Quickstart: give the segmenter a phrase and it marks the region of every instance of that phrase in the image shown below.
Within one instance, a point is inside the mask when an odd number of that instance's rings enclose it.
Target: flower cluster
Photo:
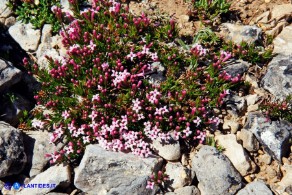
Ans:
[[[171,140],[187,140],[195,144],[204,143],[207,129],[219,128],[220,121],[213,111],[214,107],[221,108],[224,96],[228,93],[228,89],[234,86],[240,81],[240,77],[232,77],[221,70],[231,55],[227,52],[211,53],[200,45],[194,45],[188,53],[181,52],[179,48],[160,44],[162,42],[173,42],[176,35],[175,21],[171,20],[158,26],[151,21],[145,14],[137,17],[130,14],[127,8],[114,1],[93,0],[91,8],[81,11],[75,6],[74,17],[67,14],[61,16],[72,18],[71,22],[61,33],[63,43],[67,49],[67,55],[59,60],[48,59],[51,65],[50,70],[38,69],[35,64],[30,68],[38,77],[42,83],[42,90],[38,92],[35,97],[39,105],[43,105],[52,112],[45,115],[41,111],[35,114],[37,120],[32,123],[34,128],[51,127],[50,143],[56,144],[60,141],[67,140],[66,145],[60,151],[48,155],[53,163],[66,160],[73,160],[82,154],[86,146],[91,143],[97,143],[105,149],[122,152],[131,152],[136,155],[146,157],[152,153],[148,143],[157,139],[167,142]],[[155,71],[153,67],[157,62],[165,68],[166,79],[158,85],[152,85],[149,79]],[[208,58],[214,60],[208,64],[201,65],[200,61]],[[191,70],[185,68],[196,61],[198,66]],[[28,67],[28,61],[24,60],[26,67]],[[157,182],[161,180],[161,173]],[[153,183],[149,183],[150,189]]]
[[[162,185],[165,181],[169,180],[168,175],[164,173],[164,172],[160,170],[159,172],[158,170],[158,172],[151,175],[149,181],[148,179],[146,188],[149,189],[153,189],[154,187],[154,185]]]

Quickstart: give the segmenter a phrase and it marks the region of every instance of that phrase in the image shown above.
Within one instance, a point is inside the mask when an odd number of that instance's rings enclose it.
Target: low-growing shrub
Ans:
[[[292,123],[292,95],[286,97],[286,99],[282,101],[272,101],[265,99],[260,105],[260,109],[272,120],[284,120],[288,121]]]
[[[25,23],[30,23],[36,28],[41,28],[45,24],[52,24],[52,28],[55,33],[59,31],[61,28],[61,24],[56,17],[51,8],[55,6],[61,7],[60,2],[59,0],[44,0],[30,1],[32,0],[25,1],[21,1],[9,0],[9,1],[8,5],[14,10],[18,20],[20,20]]]
[[[203,143],[205,139],[205,130],[216,130],[220,122],[213,109],[224,106],[223,98],[228,94],[228,89],[237,85],[241,80],[239,76],[233,77],[221,70],[227,60],[231,57],[231,53],[221,51],[216,53],[210,52],[198,44],[194,44],[188,52],[183,52],[177,47],[171,44],[177,36],[177,30],[173,19],[160,24],[153,23],[146,15],[134,16],[128,12],[128,8],[115,1],[94,0],[91,8],[78,12],[78,4],[74,4],[74,17],[63,14],[58,7],[54,10],[59,19],[72,19],[71,23],[61,33],[64,45],[68,48],[67,55],[60,61],[48,57],[50,64],[49,70],[39,68],[36,64],[31,64],[26,58],[23,63],[30,73],[35,75],[42,84],[42,88],[35,96],[38,106],[33,112],[36,118],[31,122],[34,128],[49,128],[51,132],[50,143],[57,143],[65,140],[66,144],[63,149],[52,154],[48,154],[52,163],[63,161],[71,161],[82,155],[86,145],[96,143],[109,150],[128,152],[141,156],[146,157],[152,153],[148,144],[153,140],[160,139],[166,142],[172,139],[179,140],[190,140],[196,143]],[[164,69],[161,82],[156,82],[153,74],[158,71],[156,67]]]
[[[193,0],[193,9],[192,14],[194,17],[198,17],[204,24],[208,26],[213,24],[213,21],[214,23],[217,18],[217,20],[219,19],[220,21],[220,15],[229,11],[230,5],[226,0]]]

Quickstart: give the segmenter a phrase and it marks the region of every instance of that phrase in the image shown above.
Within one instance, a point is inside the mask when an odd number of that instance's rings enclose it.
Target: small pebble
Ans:
[[[266,169],[267,174],[269,179],[271,179],[277,176],[277,172],[271,167],[269,165]]]
[[[243,178],[249,183],[253,181],[253,180],[250,175],[246,176]]]
[[[258,150],[258,154],[263,154],[265,153],[261,150]]]
[[[265,163],[266,165],[270,165],[272,160],[271,156],[267,154],[264,154],[259,156],[259,161]]]
[[[270,180],[270,183],[275,183],[280,181],[280,180],[277,176],[273,178]]]
[[[267,166],[265,165],[261,166],[260,169],[261,171],[265,171],[267,168]]]
[[[283,164],[291,165],[290,164],[292,163],[285,157],[283,157],[282,160]]]
[[[183,166],[187,166],[188,164],[188,158],[186,154],[182,154],[181,162]]]

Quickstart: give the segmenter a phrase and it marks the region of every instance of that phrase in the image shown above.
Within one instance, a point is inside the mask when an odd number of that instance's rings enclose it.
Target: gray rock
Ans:
[[[231,133],[234,134],[237,132],[240,126],[238,122],[235,120],[230,119],[229,121],[226,117],[225,117],[223,125],[223,130],[231,130]]]
[[[47,56],[51,57],[54,60],[60,60],[61,58],[58,51],[52,47],[56,46],[54,45],[53,44],[52,29],[52,25],[48,24],[45,24],[42,30],[41,42],[36,52],[37,60],[37,62],[40,68],[43,69],[49,69],[49,62],[46,57]]]
[[[162,159],[154,158],[141,158],[132,154],[119,153],[105,150],[98,145],[87,145],[84,155],[79,166],[75,170],[75,174],[74,185],[85,193],[94,194],[98,191],[100,195],[105,194],[155,194],[156,190],[152,190],[146,189],[147,181],[153,170],[155,172],[161,168]]]
[[[242,141],[242,144],[244,148],[250,152],[254,152],[258,151],[259,147],[259,143],[257,139],[256,138],[253,133],[245,129],[241,129],[241,131],[237,133],[237,139]]]
[[[242,179],[239,172],[235,169],[229,159],[225,155],[221,153],[215,148],[210,146],[204,145],[199,151],[192,159],[192,170],[196,175],[199,182],[198,188],[199,188],[202,195],[212,195],[225,194],[223,195],[235,194],[238,190],[242,188]]]
[[[45,69],[49,70],[49,62],[47,58],[45,57],[47,56],[51,57],[55,60],[58,59],[56,60],[60,59],[59,53],[58,53],[56,49],[52,48],[49,49],[45,48],[42,44],[41,46],[40,44],[38,52],[39,50],[45,50],[40,54],[42,55],[39,55],[37,62],[40,68],[41,69]]]
[[[252,85],[250,86],[256,89],[259,87],[258,83],[257,79],[258,80],[255,76],[249,73],[246,73],[245,77],[245,81],[250,83]]]
[[[276,99],[283,100],[289,95],[292,94],[292,60],[291,56],[287,56],[279,55],[275,57],[274,57],[272,61],[268,64],[268,68],[267,72],[263,78],[261,82],[263,88],[267,90],[274,95]]]
[[[259,162],[262,163],[267,164],[265,165],[270,165],[272,161],[272,160],[271,156],[267,154],[262,154],[264,155],[261,155],[257,158],[259,158]]]
[[[33,177],[38,174],[42,172],[49,161],[45,156],[44,158],[45,154],[50,154],[61,149],[62,145],[63,144],[59,144],[56,146],[54,145],[49,143],[49,138],[50,136],[48,132],[39,130],[40,131],[26,131],[23,138],[25,146],[25,151],[28,159],[27,168],[30,169],[29,174],[30,177]]]
[[[256,104],[256,103],[259,99],[259,95],[257,94],[252,94],[245,96],[245,97],[247,104],[247,106],[253,105]]]
[[[230,60],[226,66],[224,66],[223,71],[224,69],[227,73],[233,77],[238,76],[236,75],[241,75],[241,76],[246,72],[247,72],[248,69],[251,64],[242,60]]]
[[[0,59],[0,93],[7,89],[13,85],[17,83],[21,80],[22,72],[18,69],[13,66],[12,63],[8,62],[9,61],[4,61]]]
[[[36,51],[40,40],[40,34],[41,36],[40,30],[36,29],[33,28],[32,24],[28,23],[29,24],[25,24],[19,21],[12,26],[8,30],[10,34],[16,42],[18,42],[21,47],[26,51],[33,52],[31,51]]]
[[[14,93],[12,92],[8,94],[7,93],[4,99],[0,105],[0,120],[4,121],[8,123],[13,126],[17,126],[21,117],[23,117],[23,112],[26,111],[28,112],[33,108],[34,104],[25,97],[17,93]]]
[[[6,123],[0,121],[0,174],[0,178],[11,175],[20,173],[22,171],[27,160],[26,156],[24,152],[24,149],[22,137],[20,130],[17,129],[13,127]]]
[[[23,76],[21,82],[26,88],[27,92],[27,94],[34,94],[35,91],[39,91],[41,88],[41,83],[40,83],[32,76],[27,74],[23,74]]]
[[[181,156],[181,150],[179,142],[175,140],[170,140],[169,143],[166,143],[160,139],[157,139],[153,141],[152,146],[153,147],[156,152],[157,150],[158,155],[167,160],[172,161],[179,160]]]
[[[263,181],[254,181],[248,184],[241,190],[236,194],[238,195],[273,195],[273,193],[266,185]]]
[[[200,195],[200,193],[199,189],[195,186],[184,186],[186,187],[179,188],[174,190],[174,192],[168,192],[164,194],[166,195]]]
[[[5,20],[5,21],[4,25],[8,28],[14,25],[16,21],[15,17],[11,16],[9,17]]]
[[[5,18],[9,17],[12,13],[12,12],[8,6],[7,7],[7,3],[10,1],[8,0],[0,0],[0,18]]]
[[[3,189],[5,185],[5,182],[4,182],[0,180],[0,189]]]
[[[45,194],[53,190],[58,187],[59,188],[67,189],[70,184],[71,180],[71,176],[70,167],[67,165],[59,164],[61,165],[56,165],[51,167],[45,171],[39,174],[35,177],[27,184],[25,185],[40,184],[50,184],[50,186],[44,188],[40,187],[34,188],[25,188],[21,190],[18,194],[20,195],[35,194]]]
[[[62,12],[70,12],[70,13],[73,11],[69,10],[72,8],[71,5],[68,0],[60,0],[61,8],[62,8]]]
[[[277,36],[283,29],[286,26],[290,24],[290,21],[292,17],[292,7],[291,3],[287,3],[287,4],[276,5],[275,4],[271,10],[265,12],[259,16],[257,18],[255,22],[257,23],[261,23],[261,27],[265,32],[266,35],[270,35],[273,37]]]
[[[252,112],[254,113],[249,113],[247,120],[244,127],[246,129],[254,134],[260,143],[268,153],[270,155],[276,160],[281,161],[282,156],[286,155],[288,152],[290,148],[289,139],[291,135],[290,136],[290,132],[292,129],[292,124],[286,121],[268,121],[267,119],[262,113],[258,112]]]
[[[165,73],[165,67],[159,62],[153,62],[151,65],[151,69],[153,72],[149,77],[149,81],[151,84],[158,85],[162,82],[166,80]]]
[[[169,176],[169,181],[168,181],[170,189],[176,189],[181,188],[187,185],[190,185],[191,183],[191,171],[187,168],[183,166],[182,165],[180,162],[168,162],[165,168],[166,169],[165,173]]]
[[[291,184],[292,178],[292,165],[285,164],[283,167],[283,169],[284,169],[286,173],[283,178],[282,178],[280,182],[277,183],[277,188],[274,190],[280,194],[285,194],[286,191],[286,194],[291,194],[292,188],[292,182]]]
[[[282,31],[273,41],[274,46],[274,50],[273,53],[287,55],[291,55],[292,53],[292,39],[291,35],[292,31],[292,25],[285,27]]]
[[[199,189],[195,186],[185,186],[185,187],[174,190],[174,192],[178,195],[200,195],[200,193]]]
[[[255,170],[252,168],[256,166],[255,165],[243,148],[236,140],[236,136],[233,134],[229,134],[227,135],[219,135],[215,136],[215,140],[219,142],[217,143],[224,148],[223,154],[227,156],[234,166],[240,173],[242,176],[246,176],[246,175],[251,173]]]
[[[261,42],[261,38],[262,32],[261,28],[256,27],[256,26],[239,25],[228,23],[223,23],[222,26],[223,27],[221,33],[225,38],[225,39],[230,40],[237,44],[239,44],[243,41],[250,43],[252,43]]]
[[[224,98],[224,102],[226,103],[227,111],[232,115],[236,117],[239,115],[237,114],[243,113],[247,108],[247,106],[245,98],[243,97],[238,96],[231,93],[232,94],[228,95]]]

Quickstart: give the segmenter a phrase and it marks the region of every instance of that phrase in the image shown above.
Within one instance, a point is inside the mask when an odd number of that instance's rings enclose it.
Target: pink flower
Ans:
[[[153,61],[157,61],[158,60],[158,56],[157,53],[150,53],[151,57],[151,58]]]
[[[64,151],[65,150],[67,154],[73,153],[74,152],[73,147],[74,146],[69,145],[71,146],[64,147]]]
[[[194,44],[191,49],[191,52],[196,56],[205,56],[208,50],[203,48],[202,46],[198,44]]]
[[[91,114],[88,116],[93,120],[97,117],[97,113],[94,109]]]
[[[89,136],[84,136],[82,137],[83,141],[84,145],[86,143],[90,143],[90,139]]]
[[[173,137],[174,140],[179,140],[179,135],[180,137],[181,132],[179,132],[175,131]]]
[[[210,123],[214,123],[217,127],[220,123],[220,119],[217,117],[214,118],[213,116]]]
[[[59,8],[55,5],[54,4],[51,8],[51,10],[54,14],[58,9]]]
[[[90,45],[88,47],[93,51],[94,51],[96,47],[96,43],[95,45],[91,39],[90,41]]]
[[[49,143],[51,144],[55,142],[58,138],[56,134],[52,133],[50,136],[50,139]]]
[[[57,152],[55,152],[51,154],[45,154],[45,157],[50,158],[52,158],[52,160],[50,160],[51,165],[52,164],[59,160],[60,158],[61,160],[61,154]]]
[[[130,76],[130,73],[125,70],[122,72],[117,72],[113,70],[111,71],[113,72],[111,76],[115,77],[113,81],[113,83],[116,87],[118,85],[127,79],[128,76]]]
[[[59,138],[62,136],[64,132],[62,128],[64,127],[61,125],[58,127],[56,127],[55,123],[53,126],[54,130],[55,129],[54,133],[58,139]]]
[[[159,133],[158,135],[160,139],[166,142],[170,142],[169,141],[171,138],[170,134],[169,133],[169,132],[165,133]]]
[[[144,54],[148,54],[146,55],[150,54],[149,50],[150,49],[146,47],[148,46],[144,45],[141,53]]]
[[[43,129],[44,128],[44,124],[46,124],[42,121],[34,119],[32,122],[32,127],[37,128]]]
[[[93,94],[92,101],[92,102],[95,101],[99,101],[100,99],[99,94],[95,94],[94,96]]]
[[[147,97],[150,103],[151,102],[153,104],[158,101],[158,97],[161,95],[159,91],[158,92],[156,88],[153,92],[152,90],[148,95],[147,93]]]
[[[143,114],[141,113],[139,114],[138,115],[138,120],[141,120],[145,118]]]
[[[193,121],[196,125],[198,127],[200,125],[201,121],[202,120],[198,117],[194,120]]]
[[[138,111],[141,110],[140,102],[138,98],[136,100],[132,100],[133,104],[133,108],[132,108],[136,113],[140,112]]]
[[[188,127],[184,130],[183,131],[187,137],[191,135],[192,133],[192,131],[190,131],[190,127]]]
[[[70,113],[66,110],[63,112],[62,113],[62,118],[63,116],[65,120],[69,118],[70,117]]]
[[[105,62],[101,65],[104,71],[109,67],[109,64],[106,62]]]
[[[76,129],[76,128],[73,122],[72,121],[69,125],[68,123],[68,130],[69,128],[71,135]]]
[[[146,189],[153,189],[154,187],[154,182],[148,181],[147,180],[147,184]]]
[[[127,58],[132,60],[131,61],[133,61],[133,59],[138,55],[135,54],[131,51],[130,54],[127,55]]]
[[[206,135],[206,133],[199,130],[197,130],[197,136],[194,137],[194,139],[198,139],[200,144],[202,144],[204,142]]]
[[[232,56],[230,52],[227,52],[222,50],[220,53],[221,53],[220,58],[222,62],[224,62],[231,58]]]

